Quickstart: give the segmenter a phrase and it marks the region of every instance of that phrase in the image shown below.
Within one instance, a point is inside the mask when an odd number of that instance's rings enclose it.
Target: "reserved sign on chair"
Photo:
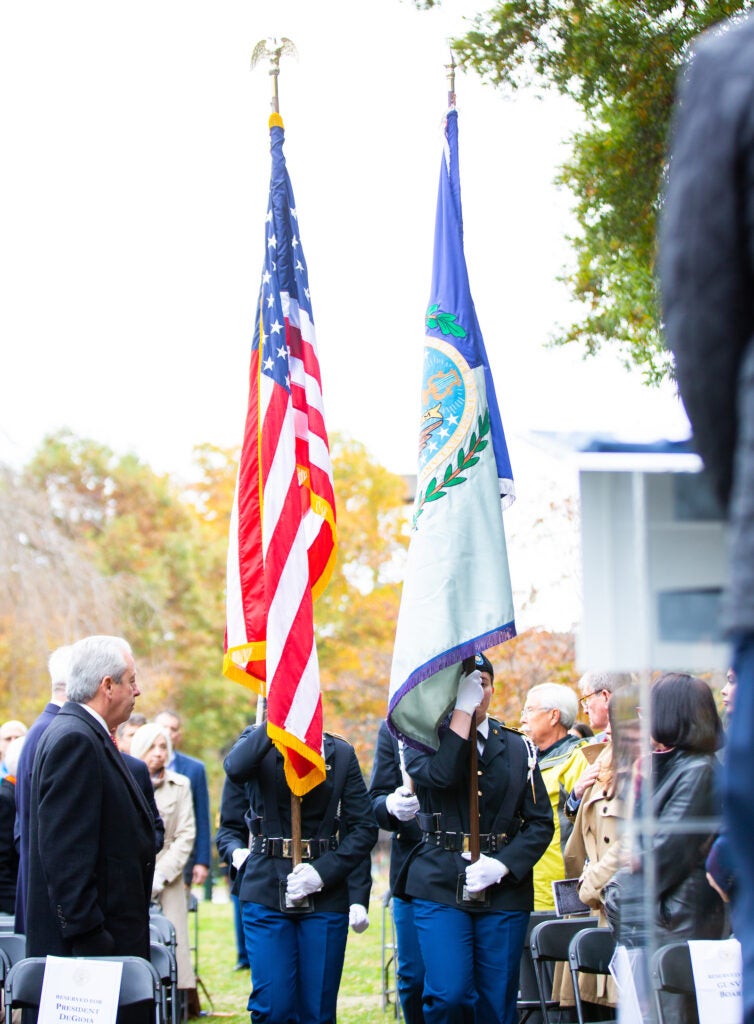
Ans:
[[[117,961],[95,960],[47,956],[37,1024],[115,1024],[117,1012],[123,964]]]
[[[742,960],[740,942],[734,938],[722,940],[692,940],[688,942],[697,1001],[699,1024],[740,1024],[743,1017],[742,990]]]

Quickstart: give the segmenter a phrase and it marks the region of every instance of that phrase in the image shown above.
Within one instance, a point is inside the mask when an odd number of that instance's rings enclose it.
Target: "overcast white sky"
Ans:
[[[245,411],[251,323],[264,250],[264,224],[270,168],[267,122],[271,91],[266,66],[250,70],[252,47],[267,35],[290,37],[299,59],[284,59],[279,83],[287,156],[310,275],[328,428],[350,432],[395,472],[415,472],[424,312],[429,288],[442,118],[446,107],[448,40],[477,8],[473,0],[447,0],[440,11],[420,12],[406,2],[207,0],[39,0],[0,6],[0,131],[4,154],[0,171],[0,335],[5,356],[0,383],[0,461],[19,465],[48,432],[64,426],[123,451],[132,450],[158,470],[185,475],[194,443],[239,444]],[[544,348],[557,322],[569,319],[566,293],[556,278],[567,260],[568,196],[552,186],[574,116],[563,100],[508,97],[459,73],[457,86],[466,249],[472,288],[494,375],[520,495],[529,455],[521,438],[532,430],[618,432],[636,437],[686,436],[686,419],[670,388],[650,393],[612,357],[584,362],[579,352]]]

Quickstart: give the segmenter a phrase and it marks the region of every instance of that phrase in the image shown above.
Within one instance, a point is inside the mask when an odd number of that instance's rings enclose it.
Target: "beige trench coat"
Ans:
[[[187,892],[183,878],[183,870],[192,851],[196,831],[192,796],[189,778],[166,769],[164,782],[155,788],[155,800],[165,827],[165,838],[163,848],[157,855],[155,872],[166,879],[166,886],[156,898],[164,914],[176,929],[177,946],[176,951],[178,982],[178,989],[196,988],[196,981],[192,966],[188,930]]]
[[[579,894],[582,901],[598,912],[599,925],[606,927],[607,921],[602,906],[601,891],[621,864],[620,837],[620,823],[622,815],[621,801],[598,779],[583,795],[573,829],[563,852],[567,878],[581,878]],[[610,976],[582,974],[580,978],[580,993],[583,1000],[602,1005],[617,1006],[617,991],[613,980]],[[566,1006],[574,1005],[573,990],[569,967],[558,964],[554,977],[553,996]],[[611,752],[609,745],[598,758],[599,762],[609,763]]]

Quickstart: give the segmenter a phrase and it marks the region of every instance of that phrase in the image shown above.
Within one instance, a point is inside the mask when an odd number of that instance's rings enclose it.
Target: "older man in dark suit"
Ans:
[[[150,808],[110,736],[130,715],[139,692],[133,656],[128,643],[119,637],[87,637],[73,645],[67,691],[68,699],[40,739],[33,770],[30,796],[29,873],[27,900],[27,956],[149,955],[149,906],[155,857],[154,821]]]

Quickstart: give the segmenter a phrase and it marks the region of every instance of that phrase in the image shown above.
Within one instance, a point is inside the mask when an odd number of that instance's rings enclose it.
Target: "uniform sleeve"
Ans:
[[[441,738],[437,752],[430,754],[407,747],[405,751],[406,770],[418,785],[431,789],[443,790],[458,787],[459,780],[463,778],[469,755],[468,751],[469,741],[460,737],[451,730],[447,730]]]
[[[359,904],[368,909],[372,885],[371,856],[367,856],[348,876],[348,886],[349,904]]]
[[[345,749],[349,759],[340,805],[340,841],[337,849],[329,851],[312,862],[323,881],[325,887],[346,878],[368,858],[378,838],[378,828],[361,771],[353,748],[346,744],[338,753]]]
[[[248,848],[249,842],[249,831],[244,818],[249,804],[244,787],[226,777],[222,792],[220,808],[220,821],[215,840],[220,860],[228,864],[231,880],[234,876],[232,865],[232,858],[234,850]]]
[[[388,831],[394,831],[401,827],[401,822],[387,811],[385,799],[403,783],[400,766],[396,761],[394,745],[386,723],[382,722],[379,728],[369,789],[369,794],[376,819],[380,827]]]
[[[232,781],[242,785],[253,778],[265,756],[272,747],[272,743],[264,726],[250,728],[244,731],[225,759],[224,765],[227,776]]]
[[[530,872],[549,846],[554,833],[552,806],[539,767],[535,766],[532,773],[532,778],[524,784],[521,804],[519,810],[521,826],[514,838],[495,856],[508,867],[514,878],[520,879]]]

